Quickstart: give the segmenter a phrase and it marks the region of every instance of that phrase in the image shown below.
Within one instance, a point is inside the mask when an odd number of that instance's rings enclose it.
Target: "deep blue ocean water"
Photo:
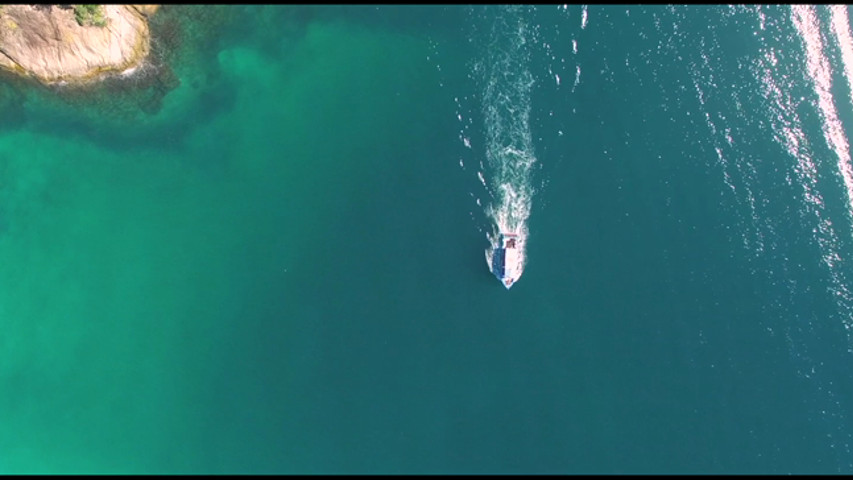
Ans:
[[[853,127],[853,44],[847,7],[751,6],[352,6],[166,6],[152,16],[153,56],[136,74],[83,89],[43,88],[4,76],[0,90],[0,472],[23,473],[853,473],[853,336],[853,212],[850,140]],[[523,234],[524,275],[507,291],[490,272],[485,258],[497,231],[508,229]]]

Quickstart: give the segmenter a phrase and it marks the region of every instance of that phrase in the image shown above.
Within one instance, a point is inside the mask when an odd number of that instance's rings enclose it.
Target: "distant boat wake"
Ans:
[[[475,65],[475,72],[483,82],[482,103],[485,126],[485,146],[486,166],[479,176],[491,198],[484,210],[492,225],[492,231],[486,234],[490,244],[485,253],[490,271],[497,272],[493,262],[495,250],[500,247],[501,234],[515,234],[517,250],[514,281],[521,277],[526,261],[525,251],[528,235],[527,220],[530,214],[533,194],[531,171],[536,161],[529,122],[531,105],[530,94],[535,80],[528,67],[529,63],[532,32],[523,17],[524,7],[511,6],[496,20],[492,27],[483,59]]]

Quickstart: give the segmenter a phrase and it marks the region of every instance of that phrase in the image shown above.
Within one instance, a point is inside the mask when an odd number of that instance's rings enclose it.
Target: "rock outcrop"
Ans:
[[[85,83],[96,79],[106,73],[127,71],[139,65],[150,52],[150,35],[147,17],[156,11],[158,5],[103,5],[106,26],[79,26],[71,6],[49,5],[4,5],[0,11],[0,67],[23,75],[32,77],[45,84],[66,83]]]

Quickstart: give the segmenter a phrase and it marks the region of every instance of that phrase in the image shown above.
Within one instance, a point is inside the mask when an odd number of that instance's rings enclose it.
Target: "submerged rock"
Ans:
[[[45,84],[68,83],[83,83],[94,80],[107,73],[119,73],[136,68],[146,57],[150,50],[150,35],[147,17],[157,11],[157,5],[102,5],[105,21],[105,26],[81,26],[76,20],[73,8],[67,5],[4,5],[0,9],[0,67],[37,80]]]

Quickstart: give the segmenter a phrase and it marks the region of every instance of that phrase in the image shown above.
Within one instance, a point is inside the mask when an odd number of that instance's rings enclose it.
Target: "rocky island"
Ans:
[[[1,5],[0,10],[0,68],[34,79],[44,84],[73,84],[86,83],[99,78],[105,74],[131,72],[142,63],[150,51],[150,34],[147,18],[157,10],[158,5]]]

